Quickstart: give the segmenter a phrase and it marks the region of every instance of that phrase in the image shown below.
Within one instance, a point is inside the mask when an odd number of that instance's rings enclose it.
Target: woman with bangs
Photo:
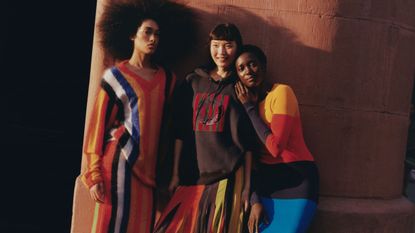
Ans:
[[[210,60],[207,65],[197,68],[186,77],[183,85],[189,90],[190,96],[181,96],[182,99],[192,99],[192,126],[195,137],[196,152],[199,175],[196,186],[178,186],[178,163],[183,141],[180,137],[176,140],[175,161],[172,181],[170,185],[171,190],[177,188],[172,198],[163,213],[155,228],[157,233],[165,232],[202,233],[236,233],[243,232],[244,226],[244,212],[248,210],[250,195],[250,180],[252,140],[246,138],[253,134],[249,132],[250,123],[234,92],[234,86],[237,80],[237,76],[234,70],[235,60],[238,55],[242,45],[242,38],[238,29],[233,23],[217,24],[209,34]],[[178,126],[189,124],[189,122],[181,122],[178,118],[175,122]]]

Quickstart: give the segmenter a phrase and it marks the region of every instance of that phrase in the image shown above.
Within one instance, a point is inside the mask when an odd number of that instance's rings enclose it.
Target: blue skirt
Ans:
[[[260,197],[260,200],[265,210],[269,224],[262,223],[259,227],[259,232],[264,233],[301,233],[306,232],[313,218],[316,211],[317,205],[315,202],[310,200],[301,198],[295,199],[290,199],[270,198]]]

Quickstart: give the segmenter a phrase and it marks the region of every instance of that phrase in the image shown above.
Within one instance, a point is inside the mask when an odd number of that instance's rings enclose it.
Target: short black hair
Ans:
[[[223,23],[217,25],[213,28],[209,34],[209,42],[212,40],[218,40],[235,41],[239,52],[242,47],[242,37],[239,30],[235,24],[229,23]]]
[[[210,47],[210,42],[213,40],[218,40],[235,41],[237,48],[236,58],[238,56],[239,56],[243,43],[241,34],[238,28],[235,24],[229,23],[222,23],[218,24],[210,31],[209,36],[209,46],[207,47]],[[209,53],[208,62],[205,66],[205,68],[209,69],[209,70],[214,68],[216,66],[210,55],[210,52]],[[207,50],[210,51],[209,49]]]
[[[254,55],[258,60],[266,71],[267,65],[267,58],[264,52],[257,46],[250,44],[245,44],[247,45],[243,45],[241,49],[241,54],[246,53],[250,53]]]

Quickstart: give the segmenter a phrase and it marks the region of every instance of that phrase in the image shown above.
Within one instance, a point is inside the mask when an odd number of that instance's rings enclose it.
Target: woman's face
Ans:
[[[259,61],[255,55],[251,53],[245,52],[240,55],[237,59],[235,64],[237,73],[240,79],[240,80],[245,86],[250,87],[254,87],[258,86],[262,83],[264,76],[265,71]]]
[[[213,60],[217,67],[221,68],[225,68],[225,69],[230,67],[234,61],[237,51],[237,46],[235,41],[219,40],[211,40],[210,45],[210,50],[211,56]]]
[[[158,45],[159,39],[159,27],[157,23],[153,20],[151,19],[147,19],[143,21],[141,25],[137,30],[136,34],[131,38],[134,42],[134,49],[144,54],[150,55],[154,53],[156,50]]]

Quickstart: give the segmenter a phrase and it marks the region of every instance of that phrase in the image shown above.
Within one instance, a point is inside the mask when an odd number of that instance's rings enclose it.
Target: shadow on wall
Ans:
[[[321,143],[316,144],[321,167],[322,187],[322,193],[333,196],[375,198],[387,199],[401,197],[406,137],[408,130],[408,119],[413,83],[413,72],[415,68],[415,49],[413,45],[413,33],[401,25],[412,25],[415,18],[408,9],[413,9],[414,4],[406,5],[391,1],[382,1],[376,2],[362,1],[361,5],[345,1],[339,4],[335,14],[329,18],[337,25],[330,56],[331,64],[327,69],[323,83],[325,96],[322,102],[323,108],[320,112],[323,137],[318,139]],[[382,178],[378,175],[382,170]],[[333,164],[342,164],[334,167]]]
[[[241,33],[245,44],[254,44],[263,49],[267,56],[268,60],[268,65],[267,78],[274,82],[284,83],[292,86],[301,106],[311,106],[304,111],[302,115],[304,126],[305,139],[318,162],[319,152],[316,147],[322,136],[320,131],[315,129],[316,121],[319,121],[318,112],[312,106],[322,105],[325,98],[325,84],[329,67],[332,65],[329,51],[304,45],[293,31],[283,26],[284,20],[289,21],[293,20],[285,15],[277,15],[269,10],[263,9],[263,12],[253,12],[236,6],[228,5],[210,5],[202,9],[193,8],[196,16],[197,31],[197,38],[194,44],[190,42],[189,46],[195,49],[193,53],[172,65],[180,82],[195,68],[205,63],[210,55],[209,48],[209,32],[216,24],[229,22],[234,23],[238,27]],[[306,27],[311,26],[304,17],[301,22],[296,22],[295,26]],[[113,63],[112,59],[106,56],[107,66],[109,66]],[[177,33],[186,33],[187,29],[177,28]],[[195,163],[195,161],[190,161],[190,163]]]
[[[305,87],[307,87],[307,81],[317,75],[316,71],[327,58],[328,53],[320,49],[307,46],[301,43],[293,32],[279,24],[278,17],[272,16],[266,17],[261,17],[247,10],[234,6],[229,5],[213,6],[208,11],[218,11],[218,15],[210,12],[195,9],[199,26],[200,25],[198,42],[195,47],[199,49],[179,64],[176,65],[178,75],[180,78],[187,73],[191,71],[190,67],[196,67],[204,62],[209,55],[208,36],[210,31],[216,24],[229,22],[235,24],[240,30],[245,44],[255,44],[264,50],[268,59],[268,78],[275,82],[281,82],[293,85],[296,91],[301,96]],[[310,89],[307,94],[317,91]],[[304,102],[300,100],[300,103]]]
[[[300,104],[300,108],[308,106],[302,113],[302,118],[305,136],[305,140],[318,163],[319,157],[319,152],[316,144],[321,141],[322,132],[314,127],[320,120],[318,116],[319,112],[313,106],[321,106],[325,99],[325,87],[324,83],[328,77],[328,71],[331,64],[330,51],[308,46],[302,43],[298,37],[289,29],[281,25],[283,20],[278,17],[271,14],[270,16],[260,16],[262,12],[258,12],[254,13],[236,6],[224,5],[219,6],[213,5],[205,10],[195,9],[199,26],[199,37],[195,46],[198,49],[189,57],[175,66],[178,78],[181,80],[196,67],[204,63],[210,54],[208,42],[209,32],[216,24],[229,22],[235,24],[239,29],[241,33],[245,44],[254,44],[263,49],[267,56],[268,62],[267,78],[273,82],[284,83],[292,86],[296,94]]]

